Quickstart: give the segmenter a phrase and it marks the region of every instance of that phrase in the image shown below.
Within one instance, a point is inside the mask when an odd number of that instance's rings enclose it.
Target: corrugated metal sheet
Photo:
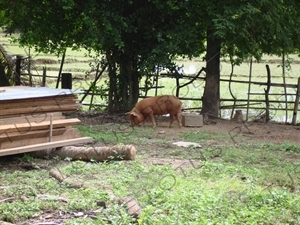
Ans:
[[[84,93],[83,91],[74,90],[66,89],[57,89],[45,87],[25,87],[20,86],[16,87],[1,87],[0,90],[0,101],[5,100],[12,100],[23,99],[34,98],[51,97],[63,95],[77,94]]]

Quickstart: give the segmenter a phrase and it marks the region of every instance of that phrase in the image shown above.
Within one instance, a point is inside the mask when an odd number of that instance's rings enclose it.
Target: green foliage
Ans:
[[[46,0],[38,4],[32,0],[25,1],[12,4],[10,0],[0,0],[0,18],[5,18],[2,23],[8,32],[20,31],[20,36],[14,40],[24,46],[35,47],[38,51],[62,54],[67,47],[78,49],[83,46],[90,51],[95,51],[97,55],[104,54],[109,64],[109,97],[115,101],[109,101],[109,109],[117,111],[125,110],[134,105],[138,98],[139,88],[139,82],[144,75],[152,71],[157,65],[167,68],[173,63],[177,56],[190,57],[210,52],[212,48],[205,45],[210,41],[214,41],[219,44],[211,46],[217,49],[217,53],[221,50],[221,55],[229,58],[232,65],[239,65],[242,61],[253,57],[260,60],[263,53],[280,55],[284,52],[287,54],[299,52],[300,33],[298,26],[300,19],[300,7],[297,0],[284,0],[279,2],[275,0],[246,1],[242,0],[204,1],[193,0],[185,1],[169,0],[141,1],[135,0],[126,2],[118,0],[109,1],[83,0]],[[212,57],[209,53],[206,59],[208,63],[220,56],[213,52]],[[214,111],[218,111],[218,97],[213,102]],[[211,97],[205,90],[204,102]],[[214,88],[216,93],[211,93],[212,96],[218,96],[218,88]],[[203,108],[208,108],[207,104],[203,104]],[[213,110],[209,108],[203,112]],[[212,68],[218,68],[217,64]],[[209,84],[215,86],[220,84]],[[215,61],[219,65],[219,60]]]

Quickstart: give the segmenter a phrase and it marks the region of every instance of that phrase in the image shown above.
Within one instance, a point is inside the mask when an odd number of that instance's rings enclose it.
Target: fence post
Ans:
[[[17,86],[21,85],[21,64],[22,58],[19,54],[16,59],[16,69],[14,79],[15,85],[19,85]]]
[[[250,96],[251,92],[250,94],[251,89],[252,73],[252,68],[253,60],[252,62],[252,57],[251,55],[250,66],[249,78],[248,89],[247,104],[246,119],[246,121],[248,121],[249,115],[249,104]]]
[[[269,65],[266,65],[267,73],[267,89],[264,89],[265,93],[266,109],[266,122],[265,120],[266,124],[270,119],[269,110],[270,107],[269,106],[269,94],[271,82],[271,74],[270,70]]]
[[[46,67],[43,67],[43,72],[42,83],[42,87],[45,87],[46,85]]]
[[[92,106],[95,93],[95,86],[92,90],[92,94],[89,107],[89,111],[91,111]],[[97,81],[97,78],[99,73],[100,61],[97,65],[97,68],[95,76],[95,80],[93,81]],[[96,83],[95,84],[96,86]]]
[[[283,84],[285,99],[285,115],[286,113],[285,123],[287,123],[288,119],[288,105],[287,100],[288,102],[286,83],[285,68],[285,53],[283,50],[282,61],[282,72],[283,80]]]
[[[296,125],[297,116],[298,106],[299,108],[300,92],[300,78],[299,76],[298,81],[297,90],[296,95],[294,107],[293,117],[292,121],[292,125]]]
[[[28,57],[28,70],[29,82],[29,86],[32,87],[33,85],[32,79],[31,68],[31,57],[30,48],[29,46]]]
[[[59,71],[56,85],[56,90],[58,88],[60,79],[61,79],[61,74],[63,67],[65,59],[66,52],[66,48],[62,56],[62,59]]]
[[[72,89],[72,74],[70,73],[61,73],[61,88],[64,89]]]

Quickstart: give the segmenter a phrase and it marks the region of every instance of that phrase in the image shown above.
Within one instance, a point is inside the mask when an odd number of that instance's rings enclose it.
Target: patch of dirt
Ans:
[[[92,218],[90,219],[96,218],[100,210],[96,211],[78,212],[74,213],[70,213],[56,210],[57,211],[50,211],[40,214],[38,214],[30,219],[23,223],[18,223],[18,225],[30,225],[34,224],[53,225],[57,225],[64,224],[64,221],[68,219],[81,218]]]
[[[245,141],[245,137],[249,143],[258,142],[268,142],[280,144],[286,142],[292,142],[300,145],[300,123],[295,126],[287,124],[271,122],[266,123],[260,122],[238,122],[222,119],[217,119],[205,121],[203,127],[183,127],[179,129],[177,121],[174,121],[172,128],[168,128],[169,118],[164,116],[157,116],[156,119],[157,125],[156,130],[162,130],[166,132],[162,135],[169,137],[177,137],[181,132],[196,131],[202,132],[203,131],[215,133],[226,133],[230,135],[234,141]],[[125,124],[129,126],[129,119],[127,115],[123,114],[108,114],[92,112],[94,113],[79,112],[81,113],[71,115],[79,118],[82,122],[82,124],[89,125],[99,125],[109,123]],[[152,126],[149,120],[146,126]],[[212,141],[216,142],[219,140],[214,140]]]

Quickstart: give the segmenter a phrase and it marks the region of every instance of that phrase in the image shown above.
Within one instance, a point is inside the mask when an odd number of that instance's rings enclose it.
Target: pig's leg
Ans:
[[[147,116],[145,116],[142,122],[142,126],[145,126],[145,124],[147,121]]]
[[[148,116],[149,116],[152,122],[153,126],[154,129],[156,126],[155,118],[154,117],[153,112],[150,112]]]
[[[183,126],[182,125],[182,116],[180,111],[178,114],[177,112],[177,118],[179,127]]]
[[[174,120],[175,115],[174,114],[170,114],[170,121],[169,128],[170,128]]]

